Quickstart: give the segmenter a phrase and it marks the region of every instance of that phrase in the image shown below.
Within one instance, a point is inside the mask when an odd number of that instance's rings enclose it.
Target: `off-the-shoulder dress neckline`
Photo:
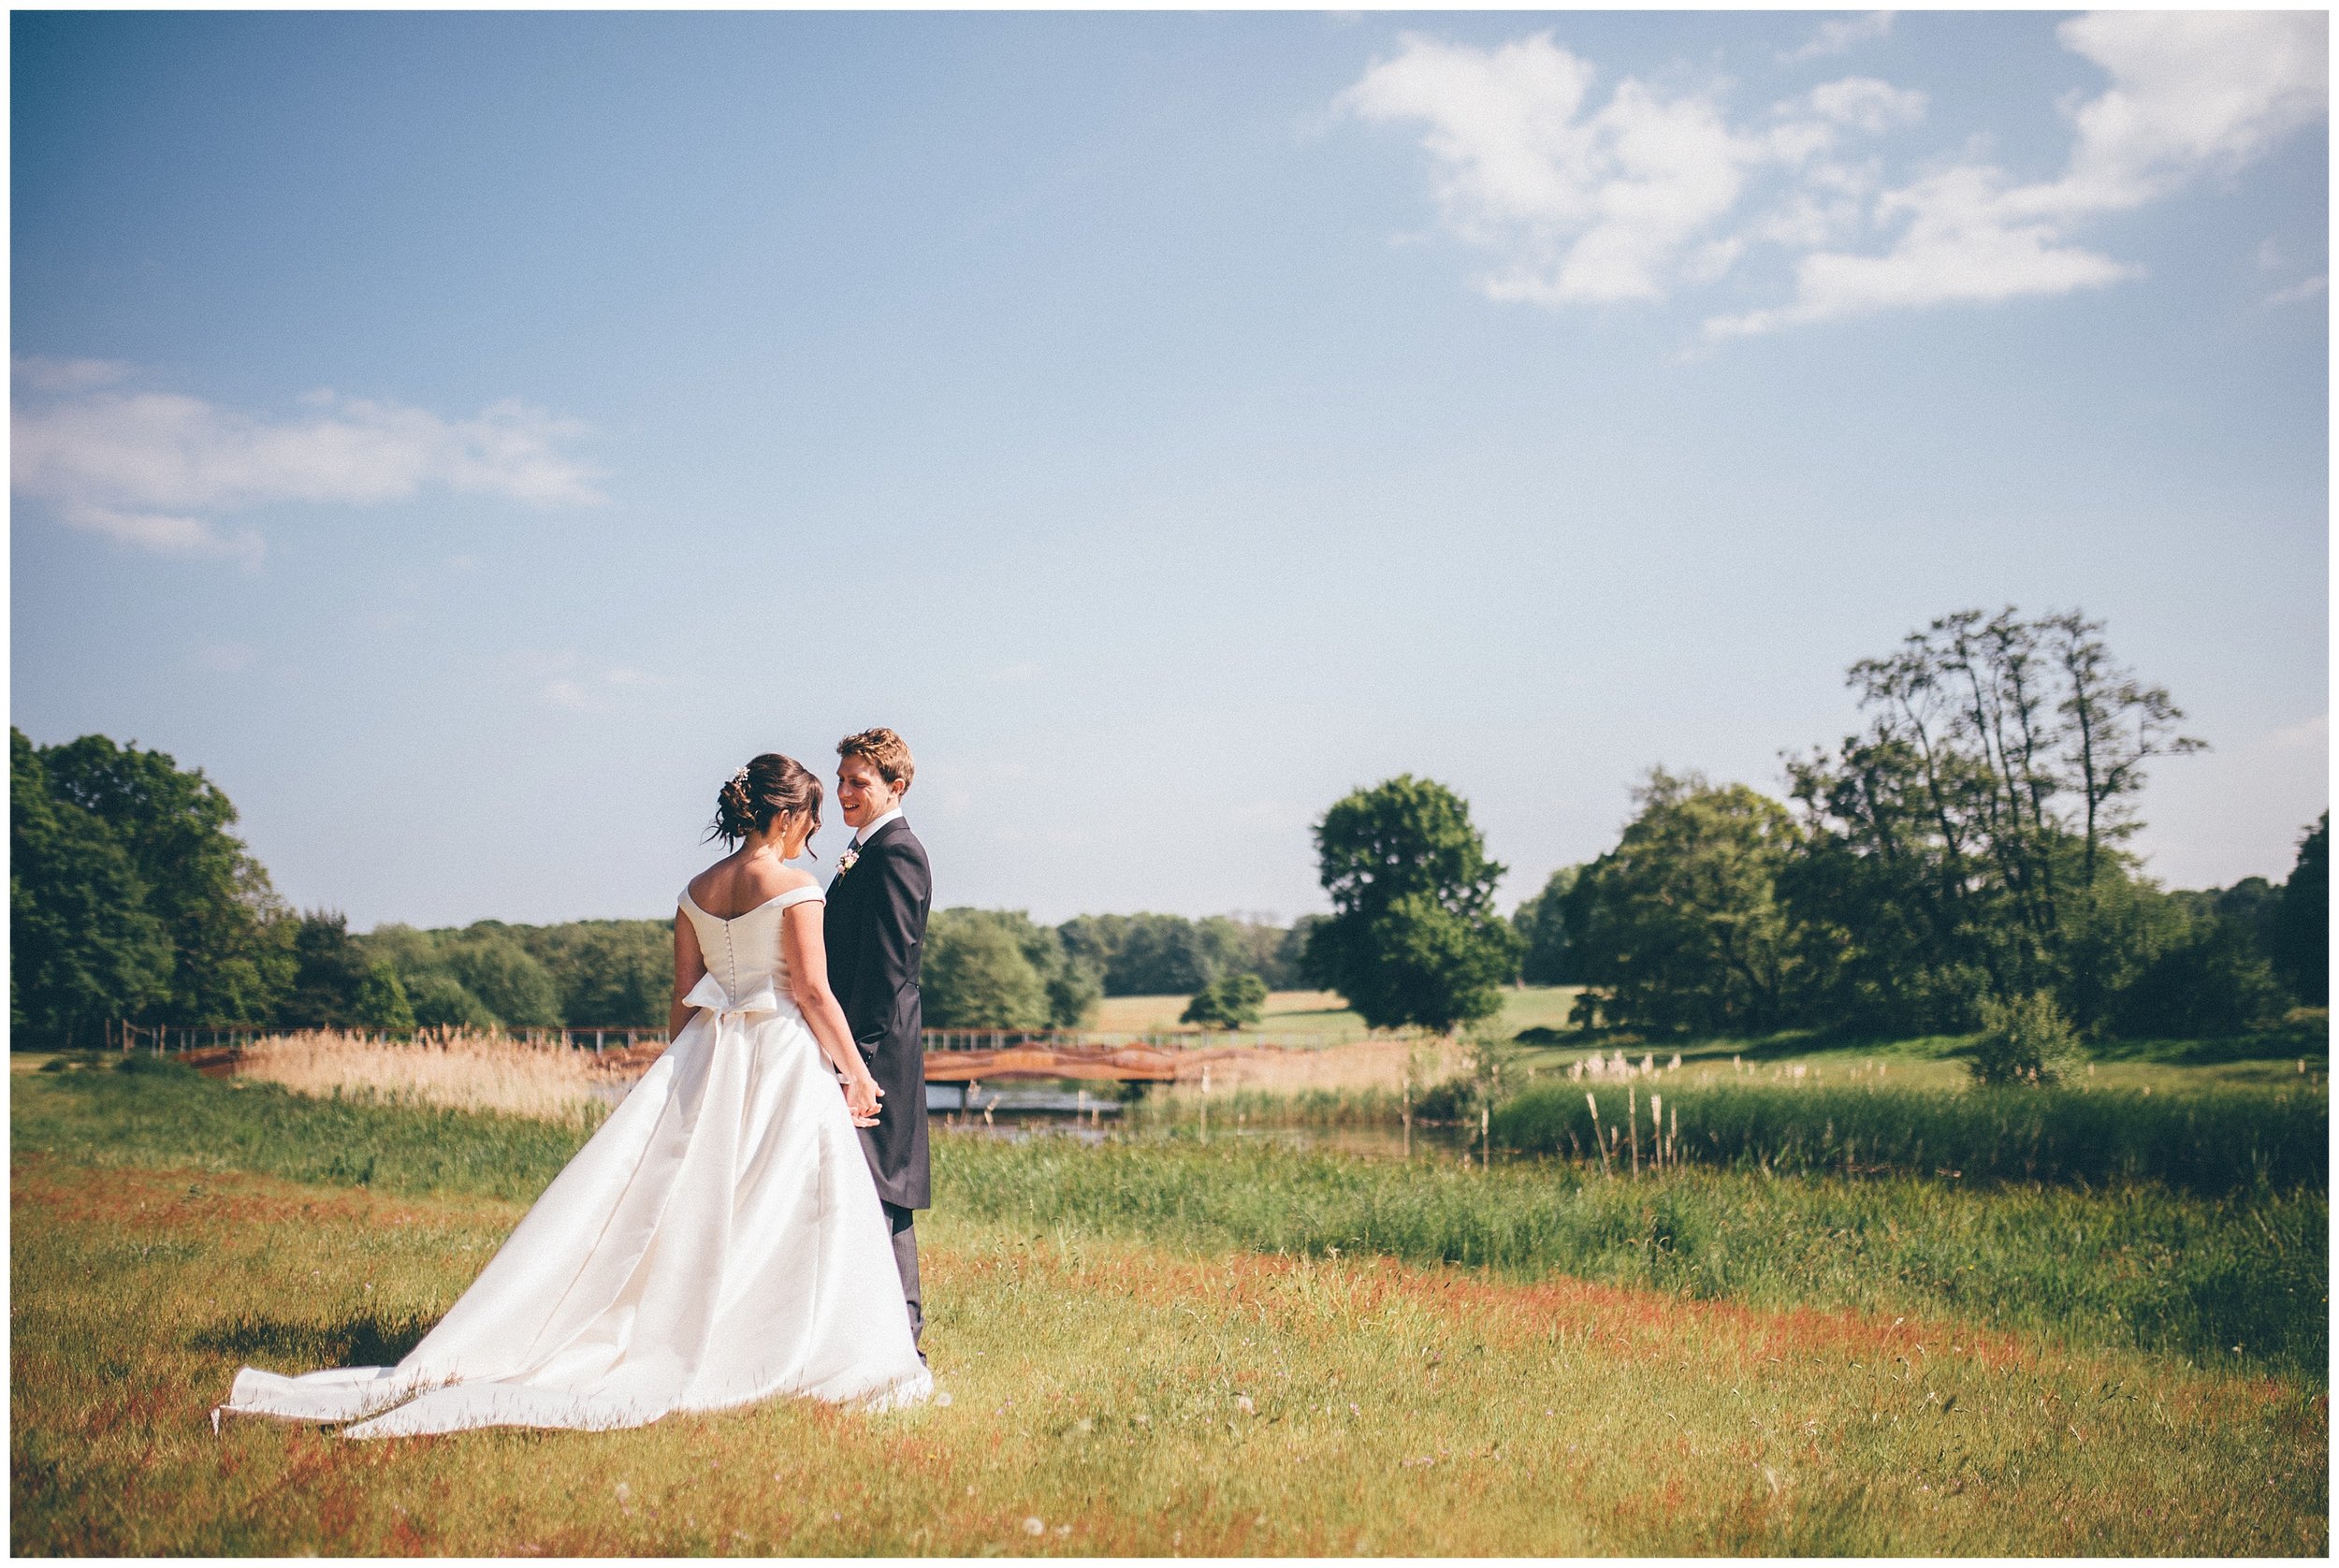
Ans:
[[[734,917],[722,917],[706,910],[699,905],[687,885],[680,895],[702,914],[726,924],[738,922],[784,899],[807,892],[820,893],[819,883],[815,882],[798,888],[788,890]]]

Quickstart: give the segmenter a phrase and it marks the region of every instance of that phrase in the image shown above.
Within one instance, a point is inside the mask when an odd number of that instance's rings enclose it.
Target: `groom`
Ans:
[[[930,874],[925,852],[901,814],[900,802],[911,783],[915,766],[905,744],[891,729],[876,728],[848,736],[838,744],[837,800],[846,823],[857,831],[827,891],[824,929],[832,986],[854,1038],[882,1092],[878,1123],[859,1132],[885,1211],[915,1340],[922,1337],[923,1318],[914,1224],[914,1211],[930,1206],[930,1188],[919,974],[930,894]]]

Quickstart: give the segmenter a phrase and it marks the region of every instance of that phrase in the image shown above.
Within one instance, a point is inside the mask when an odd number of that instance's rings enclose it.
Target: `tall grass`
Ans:
[[[1373,1253],[1418,1262],[1482,1266],[1518,1279],[1559,1273],[1699,1298],[1775,1306],[1831,1306],[1979,1322],[2041,1332],[2073,1344],[2172,1352],[2211,1363],[2268,1365],[2319,1382],[2328,1357],[2328,1198],[2319,1191],[2264,1192],[2211,1199],[2144,1185],[2097,1194],[2038,1186],[1970,1191],[1923,1179],[1767,1178],[1757,1173],[1678,1169],[1634,1183],[1562,1165],[1477,1169],[1460,1162],[1363,1160],[1310,1154],[1258,1141],[1199,1143],[1180,1136],[1083,1147],[1047,1138],[1018,1144],[963,1137],[937,1140],[937,1207],[1049,1231],[1138,1237],[1199,1249],[1229,1246],[1314,1258]]]
[[[2189,1192],[2214,1196],[2257,1186],[2323,1188],[2328,1183],[2329,1106],[2320,1090],[2227,1085],[2157,1096],[2116,1090],[2012,1088],[1954,1091],[1857,1084],[1778,1085],[1724,1081],[1706,1083],[1666,1078],[1642,1084],[1636,1096],[1646,1141],[1652,1087],[1679,1120],[1678,1156],[1692,1163],[1782,1171],[1896,1172],[1950,1177],[1968,1183],[2025,1182],[2101,1184],[2151,1180]],[[1522,1152],[1594,1157],[1588,1091],[1599,1097],[1603,1125],[1625,1119],[1625,1088],[1573,1082],[1533,1085],[1494,1111],[1491,1132],[1499,1145]]]
[[[2099,1193],[2013,1183],[1980,1188],[1913,1177],[1775,1179],[1756,1172],[1684,1167],[1634,1183],[1562,1163],[1468,1169],[1451,1161],[1341,1158],[1224,1139],[1206,1146],[1179,1134],[1081,1146],[1047,1137],[1018,1142],[943,1136],[935,1142],[938,1209],[1034,1228],[1320,1257],[1354,1253],[1492,1269],[1523,1280],[1561,1272],[1691,1297],[1780,1306],[1823,1305],[1971,1320],[2048,1333],[2080,1345],[2136,1347],[2322,1378],[2327,1344],[2327,1194],[2315,1187],[2264,1188],[2211,1198],[2143,1183]],[[399,1193],[452,1192],[532,1201],[589,1132],[589,1124],[297,1096],[274,1085],[218,1083],[149,1057],[128,1070],[22,1075],[14,1082],[14,1146],[80,1162],[233,1169]]]
[[[365,1097],[559,1120],[589,1114],[613,1079],[600,1069],[595,1054],[559,1047],[536,1047],[501,1035],[467,1031],[433,1032],[410,1042],[321,1030],[265,1037],[245,1050],[236,1067],[238,1077],[271,1082],[309,1096]]]
[[[1124,1107],[1124,1125],[1164,1128],[1195,1124],[1206,1108],[1210,1124],[1223,1128],[1250,1124],[1263,1125],[1346,1127],[1397,1125],[1402,1119],[1404,1092],[1384,1087],[1314,1088],[1284,1091],[1240,1087],[1214,1091],[1205,1098],[1191,1092],[1172,1097],[1154,1091]]]

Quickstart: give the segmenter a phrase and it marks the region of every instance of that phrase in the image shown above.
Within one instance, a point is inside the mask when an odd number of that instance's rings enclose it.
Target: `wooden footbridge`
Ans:
[[[924,1058],[924,1080],[931,1084],[1024,1079],[1073,1080],[1170,1082],[1181,1077],[1182,1053],[1138,1046],[1115,1048],[1019,1044],[997,1049],[957,1049],[927,1052]]]

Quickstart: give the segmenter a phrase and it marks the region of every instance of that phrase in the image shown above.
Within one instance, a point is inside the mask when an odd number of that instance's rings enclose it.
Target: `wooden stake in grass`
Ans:
[[[1664,1164],[1663,1096],[1652,1092],[1651,1099],[1652,1111],[1652,1156],[1655,1169],[1663,1170]]]
[[[1603,1138],[1598,1113],[1596,1100],[1593,1095],[1588,1092],[1586,1097],[1591,1112],[1594,1132],[1594,1145],[1600,1155],[1604,1176],[1609,1175],[1609,1159],[1606,1141]]]
[[[1403,1075],[1402,1094],[1402,1114],[1403,1133],[1403,1155],[1409,1162],[1411,1122],[1410,1100],[1411,1076],[1409,1061]]]
[[[1671,1115],[1671,1124],[1668,1135],[1668,1146],[1667,1162],[1669,1166],[1678,1163],[1678,1113],[1677,1105]]]
[[[1482,1172],[1490,1168],[1490,1108],[1482,1102],[1481,1110],[1482,1134]]]
[[[1636,1087],[1628,1082],[1628,1125],[1633,1176],[1636,1179],[1640,1171],[1640,1164],[1637,1134]]]

